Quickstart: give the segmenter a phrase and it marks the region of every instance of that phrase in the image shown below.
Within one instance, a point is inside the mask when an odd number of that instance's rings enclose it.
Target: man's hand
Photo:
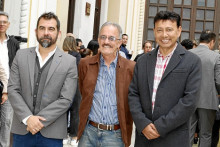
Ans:
[[[155,139],[159,137],[160,136],[154,124],[151,123],[147,126],[146,126],[142,132],[148,140]]]
[[[27,121],[27,131],[30,131],[32,134],[33,135],[39,132],[44,126],[41,122],[41,121],[45,121],[46,119],[42,117],[38,116],[30,116]]]
[[[3,104],[8,98],[8,94],[7,93],[3,93],[2,96],[2,100],[1,104]]]

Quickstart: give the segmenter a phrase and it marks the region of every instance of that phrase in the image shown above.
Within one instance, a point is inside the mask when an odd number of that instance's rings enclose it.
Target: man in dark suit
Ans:
[[[76,59],[60,50],[56,45],[57,38],[60,34],[60,22],[55,13],[49,12],[41,15],[38,20],[36,30],[35,30],[37,39],[40,44],[36,47],[20,50],[19,50],[16,55],[12,65],[11,70],[8,87],[9,99],[14,110],[13,120],[11,132],[13,133],[13,147],[30,146],[43,147],[41,146],[54,147],[63,147],[62,141],[67,135],[67,125],[66,112],[69,108],[72,102],[76,90],[77,82],[77,74]]]
[[[137,62],[138,59],[143,55],[151,51],[152,51],[152,42],[147,40],[147,41],[144,42],[142,46],[142,48],[144,52],[140,54],[139,54],[135,57],[134,61]]]
[[[196,105],[196,99],[199,93],[199,87],[201,79],[201,61],[197,56],[183,48],[177,41],[181,33],[180,16],[174,12],[164,11],[159,11],[154,18],[154,33],[156,41],[159,46],[154,50],[149,53],[142,56],[137,62],[135,66],[133,79],[129,88],[129,104],[133,119],[136,126],[136,132],[135,147],[141,147],[189,147],[189,128],[188,121],[191,115],[195,111]]]
[[[198,123],[199,131],[199,147],[209,147],[211,146],[212,130],[215,118],[216,111],[220,110],[219,109],[218,107],[219,103],[218,96],[220,93],[220,55],[212,50],[214,47],[216,38],[216,34],[210,31],[210,30],[206,30],[201,33],[199,46],[191,50],[190,51],[199,56],[202,62],[202,78],[200,91],[200,95],[198,98],[197,108],[191,119],[191,144],[193,144],[193,138],[195,131],[197,123]]]

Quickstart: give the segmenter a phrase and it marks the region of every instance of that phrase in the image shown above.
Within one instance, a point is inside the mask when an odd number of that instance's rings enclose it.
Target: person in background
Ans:
[[[76,39],[76,43],[77,49],[79,52],[81,48],[82,50],[82,46],[84,49],[84,46],[81,39],[77,38]]]
[[[77,82],[77,87],[76,92],[74,97],[73,102],[70,108],[67,112],[67,116],[70,123],[70,125],[68,129],[69,137],[64,139],[63,142],[63,144],[68,144],[70,140],[70,142],[71,145],[76,146],[78,145],[77,140],[77,136],[79,121],[79,108],[81,99],[81,95],[79,89],[78,83]],[[76,41],[74,37],[69,32],[68,35],[64,40],[63,44],[63,48],[64,52],[65,52],[75,57],[76,59],[76,61],[77,67],[81,58],[81,56],[79,52],[77,50]],[[68,117],[70,114],[70,118]],[[69,138],[70,136],[70,139]]]
[[[79,83],[80,89],[82,96],[82,100],[80,106],[80,120],[78,134],[79,143],[78,146],[80,147],[95,146],[100,146],[104,147],[108,146],[117,147],[128,147],[131,142],[132,127],[133,123],[128,104],[128,88],[133,75],[133,70],[135,62],[126,59],[120,56],[118,52],[118,49],[121,44],[121,28],[118,24],[110,22],[105,22],[101,27],[99,34],[98,40],[99,44],[99,52],[97,55],[87,58],[81,59],[79,66]]]
[[[71,36],[74,38],[75,38],[74,34],[72,33],[68,33],[67,32],[66,37]]]
[[[98,52],[99,45],[97,40],[92,40],[88,43],[87,48],[89,49],[93,52],[93,56],[97,54]]]
[[[120,47],[120,51],[124,52],[126,56],[126,57],[129,61],[131,58],[131,54],[129,54],[129,51],[126,47],[128,40],[128,35],[126,34],[122,34],[122,43]]]
[[[8,97],[14,110],[13,121],[11,131],[13,134],[13,147],[22,147],[26,146],[29,147],[33,146],[37,147],[41,147],[45,146],[50,147],[63,147],[62,141],[67,135],[67,119],[66,113],[70,106],[73,100],[77,86],[77,81],[78,77],[77,72],[76,59],[72,56],[65,53],[58,48],[56,44],[57,39],[60,34],[60,22],[57,16],[52,12],[45,12],[38,19],[35,31],[37,40],[40,44],[36,47],[24,49],[18,51],[12,64],[8,86]]]
[[[81,57],[84,58],[93,56],[93,51],[87,48],[85,48],[81,53]]]
[[[193,42],[193,48],[195,48],[199,45],[199,41],[196,39],[192,40]]]
[[[220,37],[218,40],[218,45],[219,55],[220,53]]]
[[[194,45],[193,43],[194,42],[189,39],[184,39],[180,44],[187,50],[192,49]]]
[[[147,53],[151,51],[152,51],[152,42],[150,41],[145,41],[142,46],[142,48],[144,51],[144,53],[139,54],[135,57],[134,61],[137,62],[138,58]]]
[[[193,145],[194,134],[195,132],[196,126],[198,123],[199,131],[199,147],[211,147],[212,131],[216,113],[219,109],[218,107],[219,103],[218,96],[220,93],[220,55],[212,50],[214,47],[215,42],[216,38],[216,34],[209,30],[206,30],[201,32],[200,39],[199,38],[200,43],[197,47],[191,50],[188,50],[195,54],[201,59],[202,63],[202,80],[200,86],[199,94],[197,102],[196,110],[193,114],[191,118],[190,127],[190,133],[191,145]]]
[[[155,40],[159,45],[157,48],[143,56],[138,60],[135,66],[133,79],[129,87],[129,95],[128,93],[129,106],[136,128],[135,147],[189,147],[190,140],[189,139],[189,118],[196,108],[196,101],[199,94],[199,90],[201,78],[201,61],[199,57],[183,48],[178,42],[178,40],[182,30],[180,17],[177,13],[168,11],[159,11],[154,18],[154,32]]]
[[[8,13],[0,11],[0,61],[7,75],[7,78],[9,78],[10,69],[14,58],[16,54],[16,52],[20,49],[19,42],[13,37],[15,36],[10,36],[6,34],[7,30],[9,27],[10,26],[9,17]],[[7,93],[5,93],[3,99],[2,98],[1,110],[1,114],[0,120],[1,118],[0,131],[0,147],[9,147],[10,141],[10,132],[12,121],[13,110],[7,96]]]

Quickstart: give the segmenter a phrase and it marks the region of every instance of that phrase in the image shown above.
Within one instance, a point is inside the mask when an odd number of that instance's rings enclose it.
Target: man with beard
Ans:
[[[121,44],[121,27],[117,24],[111,22],[107,22],[102,25],[100,30],[98,39],[99,45],[99,53],[96,55],[89,58],[84,58],[80,60],[79,67],[79,85],[82,97],[79,114],[80,120],[78,131],[79,147],[98,146],[104,147],[108,146],[117,147],[128,147],[131,142],[132,125],[133,123],[129,109],[128,102],[128,88],[133,75],[133,70],[135,62],[128,60],[124,58],[118,53],[118,49]]]
[[[67,125],[66,112],[70,106],[76,90],[77,82],[77,74],[76,59],[70,55],[63,53],[56,45],[57,38],[60,33],[60,22],[55,14],[51,12],[45,13],[40,16],[37,23],[36,36],[39,43],[37,47],[30,48],[18,51],[12,65],[9,81],[8,90],[8,96],[14,110],[13,120],[11,132],[13,133],[13,147],[27,146],[27,147],[35,145],[37,147],[47,146],[48,147],[62,147],[62,139],[67,136]]]

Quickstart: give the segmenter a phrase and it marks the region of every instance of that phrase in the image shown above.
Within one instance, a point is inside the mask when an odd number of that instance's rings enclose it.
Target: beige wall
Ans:
[[[58,46],[61,50],[62,48],[62,44],[66,36],[67,30],[68,13],[69,5],[69,0],[57,0],[57,6],[56,13],[59,19],[61,24],[61,29],[60,27],[61,33],[61,34],[57,41]]]
[[[109,0],[108,9],[108,15],[107,20],[110,21],[118,23],[122,28],[123,32],[124,33],[128,34],[129,37],[127,47],[133,54],[132,59],[134,59],[138,53],[138,50],[141,50],[142,46],[143,30],[144,20],[144,16],[145,0]]]

